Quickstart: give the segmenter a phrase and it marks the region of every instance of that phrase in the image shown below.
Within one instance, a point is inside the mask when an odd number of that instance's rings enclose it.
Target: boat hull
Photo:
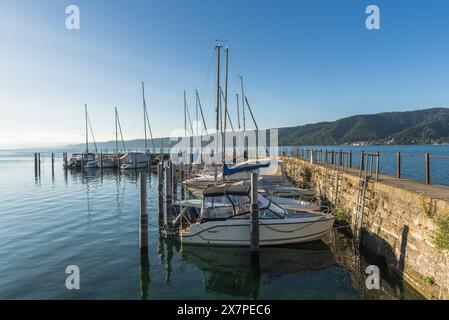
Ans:
[[[326,236],[332,227],[335,219],[333,216],[322,216],[314,218],[290,218],[282,220],[276,219],[264,219],[260,221],[259,228],[260,237],[259,242],[259,246],[269,246],[309,242],[319,240]],[[231,221],[210,221],[192,225],[189,229],[180,231],[181,242],[184,244],[201,245],[226,246],[250,246],[250,219],[231,219]]]

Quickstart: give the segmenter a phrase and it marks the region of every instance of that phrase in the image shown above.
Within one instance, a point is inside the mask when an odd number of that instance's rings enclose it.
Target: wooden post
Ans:
[[[159,162],[157,166],[158,184],[158,200],[159,214],[161,215],[163,211],[163,194],[162,190],[163,186],[163,161]]]
[[[67,164],[67,153],[65,152],[64,151],[63,156],[64,167],[67,171],[68,162]]]
[[[378,150],[376,153],[376,180],[377,182],[379,178],[380,164],[380,153]]]
[[[331,154],[331,164],[334,165],[335,161],[335,151],[336,150],[332,149]]]
[[[399,152],[397,152],[397,159],[396,176],[397,178],[401,178],[401,153]]]
[[[139,223],[139,244],[141,249],[148,247],[148,224],[147,201],[147,183],[145,174],[141,173],[140,174],[140,208]]]
[[[38,166],[39,176],[41,173],[41,156],[39,152],[38,154]]]
[[[51,153],[51,157],[52,171],[52,175],[54,175],[54,161],[55,163],[54,153]]]
[[[259,249],[259,223],[258,200],[258,174],[255,172],[251,172],[251,208],[250,206],[251,213],[251,233],[250,240],[251,238],[250,248],[251,252],[258,251]]]
[[[37,153],[34,153],[34,162],[35,176],[38,176],[38,158]]]
[[[343,164],[343,153],[342,149],[340,149],[339,154],[339,166],[342,166]]]
[[[327,165],[328,161],[328,151],[326,148],[325,153],[325,159],[324,162],[325,160],[325,165]]]
[[[101,150],[100,155],[100,168],[102,172],[103,169],[103,153]]]
[[[425,153],[425,182],[426,184],[430,184],[430,157],[429,153]]]

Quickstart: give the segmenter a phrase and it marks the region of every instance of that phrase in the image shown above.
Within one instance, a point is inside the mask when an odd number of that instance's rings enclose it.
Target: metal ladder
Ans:
[[[353,222],[353,226],[355,237],[358,243],[360,241],[361,231],[363,227],[364,221],[366,217],[365,210],[365,206],[366,192],[370,181],[373,177],[374,170],[374,166],[375,158],[379,156],[375,154],[361,154],[359,174],[358,192],[356,205],[355,218]],[[378,171],[376,171],[375,175],[377,180]]]

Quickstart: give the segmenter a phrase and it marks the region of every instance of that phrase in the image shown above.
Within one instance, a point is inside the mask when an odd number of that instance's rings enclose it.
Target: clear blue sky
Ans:
[[[290,1],[249,0],[231,1],[196,0],[124,1],[77,0],[67,1],[1,1],[0,6],[0,148],[83,142],[83,104],[88,103],[97,140],[111,140],[114,136],[114,105],[119,109],[125,138],[143,137],[140,82],[145,80],[154,136],[166,136],[174,129],[183,127],[183,90],[187,90],[191,114],[194,107],[194,88],[201,90],[208,83],[203,98],[209,125],[213,123],[214,67],[207,78],[216,39],[228,39],[231,52],[230,92],[233,96],[238,88],[237,74],[244,74],[250,102],[254,105],[256,116],[262,127],[290,126],[339,118],[352,115],[390,111],[410,110],[449,105],[449,2],[443,0],[383,1],[328,0]],[[81,12],[81,30],[70,31],[65,28],[65,7],[70,4],[79,5]],[[379,5],[381,12],[381,30],[366,30],[365,25],[365,8],[370,4]],[[230,97],[232,116],[236,118],[234,98]]]

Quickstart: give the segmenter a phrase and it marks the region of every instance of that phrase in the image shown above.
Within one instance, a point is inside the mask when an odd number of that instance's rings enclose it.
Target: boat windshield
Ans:
[[[249,214],[251,209],[251,201],[249,196],[232,195],[228,196],[224,196],[206,197],[203,204],[202,217],[208,219],[212,218],[219,219],[225,219],[234,217],[243,218],[249,218]],[[264,197],[259,195],[258,199],[259,211],[259,216],[264,219],[284,219],[287,215],[287,211]]]

